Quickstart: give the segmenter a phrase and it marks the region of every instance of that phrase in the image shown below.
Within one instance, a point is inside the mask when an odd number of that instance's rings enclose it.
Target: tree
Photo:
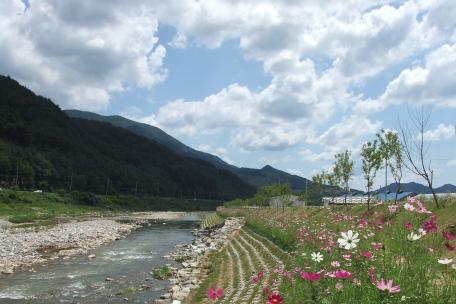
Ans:
[[[381,156],[382,160],[384,160],[384,164],[383,168],[385,169],[385,188],[384,186],[385,200],[387,196],[388,186],[388,169],[390,160],[392,157],[391,146],[390,148],[388,137],[390,133],[390,131],[386,131],[382,128],[378,134],[377,132],[377,138],[379,142],[379,152]]]
[[[397,197],[400,190],[400,182],[402,178],[402,167],[403,163],[402,150],[402,145],[399,136],[396,132],[392,131],[386,131],[382,129],[380,133],[377,134],[377,137],[380,143],[380,152],[385,162],[384,166],[385,170],[385,198],[388,185],[387,180],[387,176],[388,168],[390,168],[391,173],[395,181],[396,189],[395,202],[397,201]]]
[[[390,163],[390,170],[395,181],[396,187],[395,199],[395,203],[397,202],[397,198],[400,191],[402,175],[403,161],[402,144],[397,133],[392,133],[389,137],[389,143],[391,151],[392,159]]]
[[[301,197],[303,198],[306,203],[306,204],[312,200],[313,201],[317,201],[315,202],[321,203],[322,194],[326,180],[327,173],[324,171],[320,172],[322,173],[318,173],[313,176],[312,177],[312,181],[309,186],[308,186],[304,196]]]
[[[382,155],[380,150],[378,146],[378,141],[374,140],[373,142],[368,142],[363,145],[361,153],[362,159],[362,169],[364,177],[366,180],[366,187],[368,196],[367,205],[369,211],[370,209],[371,191],[377,171],[381,168],[382,159]]]
[[[331,173],[326,175],[326,180],[328,184],[330,187],[330,191],[333,202],[338,190],[339,181],[337,175],[333,172]]]
[[[423,178],[427,183],[429,188],[432,193],[434,202],[437,208],[439,208],[439,203],[433,187],[433,181],[434,171],[431,166],[431,161],[426,161],[427,155],[430,145],[428,141],[425,141],[425,133],[429,125],[431,111],[421,108],[421,110],[413,113],[409,113],[411,123],[400,124],[400,130],[402,141],[402,148],[406,161],[404,164],[405,167],[415,174]]]
[[[351,159],[351,152],[347,150],[343,152],[335,155],[335,161],[334,172],[335,176],[340,183],[340,185],[343,189],[345,193],[344,198],[344,202],[346,205],[347,194],[350,190],[349,185],[349,181],[353,172],[354,163]]]

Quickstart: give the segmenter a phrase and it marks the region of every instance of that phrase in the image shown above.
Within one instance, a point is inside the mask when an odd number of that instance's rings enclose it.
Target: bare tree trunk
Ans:
[[[429,122],[430,116],[430,112],[425,112],[422,108],[421,112],[412,117],[412,122],[414,128],[412,132],[408,127],[404,128],[403,126],[400,127],[402,136],[403,148],[404,153],[408,161],[405,165],[410,171],[426,180],[429,188],[431,190],[436,207],[439,208],[438,199],[433,188],[433,172],[430,161],[426,167],[425,160],[426,153],[428,150],[429,146],[425,144],[424,134]],[[416,133],[420,134],[418,142],[413,142],[413,138],[416,138]]]
[[[429,178],[429,176],[427,176],[425,177],[428,184],[429,189],[430,189],[433,196],[433,199],[436,206],[438,208],[440,207],[438,202],[438,198],[433,187],[432,179]]]
[[[396,181],[396,187],[395,202],[394,202],[396,205],[398,196],[400,189],[400,183],[397,183]]]

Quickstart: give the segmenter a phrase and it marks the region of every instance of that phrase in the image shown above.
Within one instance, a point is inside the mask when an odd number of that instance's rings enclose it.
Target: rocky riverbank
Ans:
[[[4,225],[0,226],[0,273],[5,274],[12,274],[15,268],[29,266],[49,260],[60,258],[65,259],[73,255],[80,254],[87,254],[89,250],[96,248],[102,245],[123,237],[138,227],[138,223],[151,220],[172,220],[185,214],[178,212],[145,212],[112,218],[96,219],[91,219],[80,221],[73,221],[51,225],[43,226]],[[92,254],[87,258],[96,258]]]
[[[161,296],[161,299],[155,301],[156,304],[179,304],[186,299],[192,290],[198,288],[204,276],[205,271],[204,266],[207,260],[208,254],[213,251],[219,250],[224,247],[228,239],[241,229],[244,224],[244,218],[227,218],[223,226],[215,229],[198,229],[193,232],[195,237],[191,244],[178,245],[175,251],[169,254],[169,258],[182,263],[183,268],[179,269],[173,268],[172,286],[167,293]]]

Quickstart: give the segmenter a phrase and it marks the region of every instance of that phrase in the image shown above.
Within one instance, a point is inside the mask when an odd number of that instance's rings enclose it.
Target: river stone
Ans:
[[[169,293],[168,293],[161,295],[160,298],[163,299],[170,299],[171,298],[171,294]]]

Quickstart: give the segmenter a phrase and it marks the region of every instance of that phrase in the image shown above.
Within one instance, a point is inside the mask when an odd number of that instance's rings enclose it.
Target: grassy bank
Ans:
[[[0,217],[7,218],[10,222],[19,223],[51,219],[60,216],[76,216],[88,214],[96,215],[135,211],[203,211],[214,210],[220,203],[216,201],[204,200],[183,200],[172,198],[163,198],[146,196],[141,197],[121,195],[113,196],[106,196],[75,192],[69,193],[37,193],[24,191],[4,190],[0,190]]]
[[[435,209],[430,202],[421,203],[410,201],[407,206],[404,201],[397,205],[387,204],[376,205],[368,214],[365,206],[324,208],[308,207],[278,209],[274,208],[219,208],[219,214],[223,216],[244,216],[250,229],[266,237],[282,248],[292,253],[287,263],[279,290],[284,299],[284,303],[450,303],[456,303],[456,235],[456,201],[448,199],[440,209]],[[341,246],[340,240],[351,229],[357,240],[351,248]],[[391,280],[396,289],[382,285],[382,279],[386,281]],[[427,233],[420,232],[422,227]],[[267,269],[270,273],[274,269]]]

